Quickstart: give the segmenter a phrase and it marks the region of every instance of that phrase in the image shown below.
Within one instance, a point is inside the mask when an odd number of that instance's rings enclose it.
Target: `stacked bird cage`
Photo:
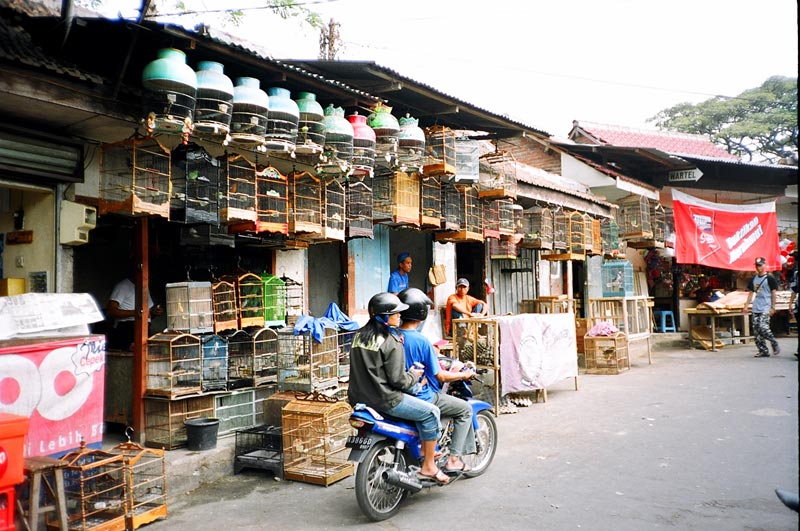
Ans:
[[[482,201],[483,213],[483,234],[485,238],[499,239],[500,235],[500,212],[498,200],[489,200],[487,201]]]
[[[398,144],[400,133],[400,125],[398,121],[391,113],[392,108],[379,102],[367,119],[368,125],[375,131],[375,167],[376,171],[392,171],[398,168]]]
[[[187,282],[170,283],[165,285],[166,299],[166,307],[167,329],[175,331],[187,332],[193,334],[201,334],[214,331],[213,298],[212,283],[208,281],[185,281]]]
[[[553,212],[548,208],[540,206],[536,206],[526,209],[523,213],[523,237],[520,246],[528,248],[550,250],[553,248]]]
[[[632,194],[619,200],[619,211],[618,218],[620,237],[623,241],[632,240],[651,239],[653,236],[648,199],[643,196]]]
[[[346,229],[346,239],[363,238],[373,238],[373,201],[372,178],[364,175],[365,176],[352,176],[347,180],[346,189]]]
[[[604,218],[601,222],[601,247],[603,255],[612,255],[619,254],[621,250],[618,223],[612,218]]]
[[[278,388],[282,391],[301,391],[308,392],[332,388],[338,386],[338,336],[335,329],[323,328],[324,335],[320,343],[308,332],[295,334],[292,328],[278,329]]]
[[[196,418],[210,418],[215,416],[215,408],[214,395],[191,396],[176,400],[148,397],[144,398],[145,442],[146,446],[172,450],[186,445],[187,439],[185,420]]]
[[[457,231],[461,226],[461,194],[454,182],[446,181],[448,182],[441,182],[440,190],[441,218],[440,228],[444,231]]]
[[[219,420],[218,429],[218,436],[226,435],[234,432],[240,429],[251,427],[255,425],[255,412],[254,389],[244,389],[215,395],[215,416]]]
[[[157,139],[135,136],[127,140],[111,144],[104,144],[101,149],[100,169],[99,204],[98,213],[102,215],[112,213],[130,216],[155,215],[170,219],[171,179],[171,154]]]
[[[438,241],[449,242],[484,242],[482,207],[480,199],[478,198],[477,185],[456,185],[458,196],[458,204],[457,208],[458,226],[457,230],[449,233],[443,232],[436,233],[435,238]]]
[[[353,474],[354,466],[348,460],[349,450],[345,445],[347,439],[353,432],[348,420],[353,409],[346,403],[319,394],[313,393],[308,396],[296,399],[283,406],[281,419],[283,440],[284,474],[286,479],[327,486]]]
[[[516,199],[516,194],[517,181],[516,174],[516,162],[512,154],[506,151],[494,151],[496,152],[485,154],[480,157],[479,196],[483,199],[499,199],[503,198]]]
[[[322,184],[323,199],[322,203],[323,211],[322,219],[323,221],[321,234],[319,239],[325,241],[344,241],[346,224],[345,199],[346,195],[345,188],[345,181],[340,178],[326,178]]]
[[[227,154],[219,159],[223,169],[220,181],[220,201],[219,205],[220,211],[220,223],[231,224],[238,222],[249,222],[253,223],[257,220],[256,203],[256,166],[241,154]]]
[[[490,258],[494,260],[504,259],[515,260],[518,256],[518,244],[511,240],[501,240],[493,238],[489,240],[490,244]]]
[[[552,250],[565,251],[569,249],[569,242],[568,221],[569,213],[560,208],[553,213],[553,239]]]
[[[268,327],[249,332],[244,330],[238,331],[228,337],[228,383],[229,389],[258,386],[276,381],[277,375],[277,353],[278,345],[276,332]]]
[[[479,167],[480,165],[480,144],[475,140],[465,137],[457,137],[455,142],[456,152],[456,171],[454,179],[458,183],[466,185],[478,184],[480,173]]]
[[[219,186],[221,170],[219,161],[213,158],[207,151],[196,143],[181,144],[172,151],[171,158],[171,185],[170,220],[185,223],[204,223],[214,225],[219,224]]]
[[[238,329],[244,329],[250,327],[264,327],[263,288],[261,277],[255,274],[247,272],[243,272],[237,275],[230,275],[225,277],[226,280],[234,284],[236,291],[236,303],[238,315]]]
[[[323,207],[322,200],[324,183],[320,178],[308,172],[293,172],[288,175],[289,191],[288,195],[289,201],[289,233],[295,235],[302,235],[306,238],[312,239],[322,237]]]
[[[288,192],[287,177],[281,174],[276,168],[270,166],[257,169],[256,178],[256,210],[257,218],[255,230],[258,234],[266,232],[284,235],[288,234]]]
[[[427,176],[423,174],[420,177],[420,228],[425,229],[436,229],[440,228],[442,221],[442,217],[441,213],[442,209],[441,185],[438,177],[432,176]]]
[[[511,239],[521,232],[518,230],[516,212],[522,208],[514,204],[513,199],[507,198],[502,198],[495,200],[498,208],[499,224],[499,234],[501,239]]]
[[[393,225],[401,225],[418,227],[420,219],[420,175],[415,173],[409,174],[399,171],[376,173],[373,179],[373,221]]]
[[[285,294],[284,298],[286,302],[286,325],[293,328],[300,316],[305,314],[305,296],[303,284],[291,278],[284,276],[280,279],[284,281],[285,287]]]
[[[577,211],[572,211],[567,216],[567,239],[568,243],[567,252],[573,255],[584,255],[586,251],[586,243],[585,224],[583,215]]]
[[[146,394],[173,398],[202,392],[202,355],[199,337],[191,334],[167,331],[150,336],[147,341],[145,357],[146,381]]]
[[[123,456],[127,485],[127,496],[126,529],[133,530],[159,519],[167,517],[167,494],[165,453],[163,449],[147,449],[129,440],[113,447],[109,453]]]
[[[296,101],[299,111],[298,136],[295,150],[297,153],[312,154],[320,153],[325,140],[324,112],[321,106],[316,100],[316,94],[308,92],[299,92]]]
[[[352,344],[356,331],[340,329],[338,331],[337,343],[338,347],[338,376],[340,383],[349,380],[350,351],[352,347]]]
[[[261,275],[263,285],[264,311],[265,326],[269,327],[282,326],[286,325],[286,317],[285,282],[276,276],[265,273]]]
[[[226,339],[216,334],[207,334],[199,337],[201,338],[202,374],[202,391],[226,390],[228,387],[228,345]]]
[[[272,87],[267,89],[269,100],[268,120],[265,135],[265,149],[272,151],[294,151],[297,139],[300,113],[297,103],[290,98],[291,94],[288,89],[277,87]]]
[[[212,285],[213,328],[215,333],[238,328],[238,312],[236,294],[236,287],[234,283],[223,280],[217,280]]]
[[[456,136],[453,130],[444,126],[433,126],[425,129],[425,160],[422,173],[426,176],[438,176],[443,180],[447,180],[456,174]]]

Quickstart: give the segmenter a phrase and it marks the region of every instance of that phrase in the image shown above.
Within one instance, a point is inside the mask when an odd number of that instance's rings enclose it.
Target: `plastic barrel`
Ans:
[[[215,418],[206,418],[202,417],[184,421],[187,434],[187,446],[189,451],[201,451],[216,448],[219,423],[219,419]]]

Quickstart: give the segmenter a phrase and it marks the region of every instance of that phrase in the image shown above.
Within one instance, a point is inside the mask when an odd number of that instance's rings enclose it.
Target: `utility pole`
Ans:
[[[324,60],[335,60],[340,50],[340,37],[339,30],[340,24],[331,19],[328,24],[320,30],[320,46],[319,59]]]

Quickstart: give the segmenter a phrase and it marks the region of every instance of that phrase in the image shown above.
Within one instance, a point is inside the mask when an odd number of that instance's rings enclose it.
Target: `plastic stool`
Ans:
[[[664,332],[676,332],[674,316],[673,312],[668,310],[663,310],[659,312],[660,314],[660,320],[659,331],[663,333]]]
[[[17,500],[24,526],[31,531],[37,531],[39,527],[39,518],[52,511],[56,513],[55,527],[60,530],[65,531],[69,529],[63,477],[63,467],[67,465],[66,461],[48,457],[30,457],[24,459],[24,467],[29,487],[29,495],[27,512],[19,499]]]

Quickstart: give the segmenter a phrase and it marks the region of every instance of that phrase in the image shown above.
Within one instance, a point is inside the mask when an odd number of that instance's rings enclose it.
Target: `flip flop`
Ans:
[[[417,477],[422,480],[433,481],[442,485],[446,484],[450,482],[450,477],[448,476],[440,470],[438,470],[434,475],[430,475],[422,473],[421,471],[417,473]]]
[[[461,467],[457,468],[449,468],[445,465],[444,471],[449,474],[454,473],[458,474],[463,473],[470,472],[472,469],[462,461],[461,462]]]

